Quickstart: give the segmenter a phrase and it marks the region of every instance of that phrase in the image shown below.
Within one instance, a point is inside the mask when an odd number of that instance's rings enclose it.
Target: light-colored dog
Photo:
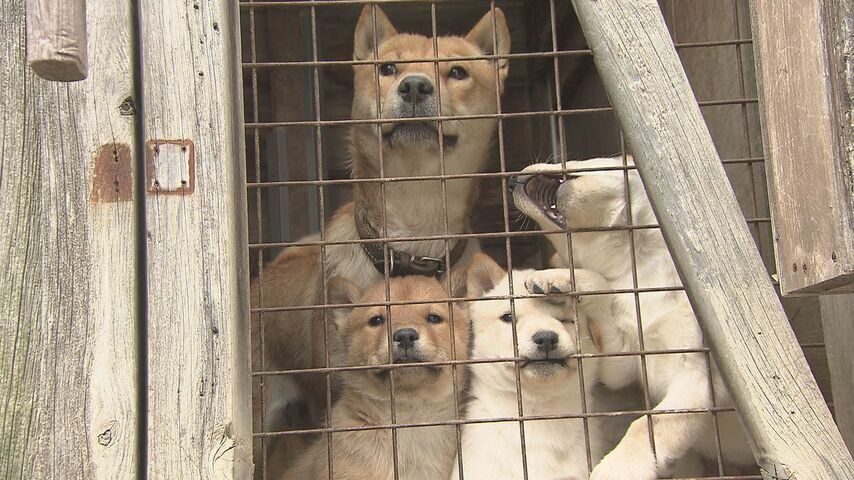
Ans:
[[[514,358],[513,324],[515,324],[518,356],[528,359],[518,367],[524,416],[570,415],[583,413],[578,358],[570,358],[572,354],[597,352],[598,335],[595,325],[588,320],[609,313],[609,301],[598,296],[591,296],[575,301],[566,296],[515,299],[512,313],[510,300],[487,300],[472,302],[469,307],[474,337],[472,359]],[[582,418],[524,421],[524,442],[528,478],[542,480],[571,479],[576,480],[587,479],[590,468],[587,455],[589,447],[593,463],[602,457],[599,419],[591,418],[586,436]],[[464,424],[461,453],[465,480],[517,480],[523,478],[522,446],[519,421]],[[518,413],[516,372],[513,362],[471,364],[471,399],[466,408],[466,420],[515,417]],[[510,293],[508,274],[485,255],[479,253],[468,275],[468,296],[504,296]],[[569,269],[542,270],[518,270],[511,272],[516,294],[572,292]],[[583,359],[582,371],[588,411],[592,411],[591,387],[597,380],[598,358]],[[604,290],[605,282],[599,275],[578,269],[575,273],[576,290]],[[459,480],[458,463],[455,461],[451,480]],[[570,306],[576,301],[577,310]]]
[[[657,221],[638,173],[629,169],[627,187],[621,158],[602,158],[567,162],[566,180],[560,164],[540,164],[527,167],[516,180],[513,195],[516,206],[524,213],[537,221],[544,230],[579,229],[628,226],[628,208],[634,225],[653,224]],[[715,430],[711,413],[653,414],[654,453],[649,441],[647,416],[634,421],[621,441],[595,468],[591,475],[594,480],[630,479],[649,480],[667,472],[671,466],[694,450],[709,459],[716,458]],[[573,266],[595,271],[606,279],[610,289],[633,289],[633,264],[630,248],[634,247],[638,288],[681,286],[679,277],[661,233],[656,229],[636,229],[631,243],[628,231],[573,232],[571,239]],[[678,353],[646,356],[649,392],[655,410],[688,409],[706,409],[714,406],[731,407],[732,401],[714,366],[709,367],[705,353]],[[644,350],[697,349],[703,347],[703,337],[686,295],[681,291],[639,293]],[[610,322],[600,322],[604,352],[638,351],[640,345],[634,295],[614,295]],[[737,416],[731,412],[718,414],[723,459],[732,466],[756,465]],[[641,361],[635,355],[603,359],[600,365],[600,381],[610,388],[617,389],[642,381]],[[557,251],[556,263],[568,264],[567,237],[565,233],[547,235]],[[613,168],[618,170],[592,172],[575,169]]]
[[[365,6],[354,32],[354,60],[373,60],[376,52],[381,65],[355,64],[352,118],[358,120],[395,119],[379,126],[370,122],[351,127],[350,152],[353,177],[360,179],[431,176],[445,174],[475,173],[483,169],[491,147],[497,122],[493,117],[442,121],[441,151],[438,121],[406,121],[423,117],[495,114],[498,101],[509,67],[509,60],[449,60],[436,63],[429,61],[406,61],[435,58],[432,39],[424,36],[398,33],[379,7]],[[447,179],[445,192],[439,179],[385,183],[356,183],[353,187],[354,202],[341,208],[326,225],[325,241],[338,242],[384,237],[403,239],[389,244],[394,264],[384,262],[381,243],[329,245],[322,256],[318,247],[300,247],[287,249],[261,272],[262,281],[251,285],[254,305],[294,307],[324,304],[321,274],[340,276],[360,286],[380,280],[386,267],[393,274],[420,273],[439,276],[453,268],[464,269],[477,247],[476,242],[449,240],[452,266],[444,265],[445,240],[411,241],[405,238],[466,233],[475,194],[475,178]],[[328,333],[331,345],[336,341],[333,330],[326,328],[320,310],[286,311],[263,314],[266,368],[276,370],[306,369],[325,366],[324,339]],[[301,402],[308,407],[311,426],[322,422],[323,414],[314,407],[324,405],[326,384],[323,375],[304,374],[299,377],[268,377],[265,387],[266,431],[294,426],[282,413]],[[486,14],[465,37],[441,37],[436,40],[440,59],[510,53],[510,36],[503,13],[498,9]],[[260,358],[260,342],[256,341],[256,360]],[[443,195],[447,195],[447,212],[443,211]],[[255,332],[259,332],[259,316],[255,316]]]
[[[393,278],[388,285],[392,301],[429,301],[438,303],[393,305],[388,313],[384,305],[335,309],[334,321],[342,349],[337,356],[348,366],[389,365],[389,342],[392,346],[391,361],[396,364],[467,359],[470,329],[466,311],[439,300],[447,297],[446,286],[431,278],[420,276]],[[451,365],[347,371],[343,375],[343,389],[331,412],[332,427],[339,428],[446,421],[455,419],[455,396]],[[390,480],[394,478],[392,431],[387,428],[332,433],[330,442],[333,476],[329,477],[327,437],[319,437],[285,472],[281,478],[291,480],[310,480],[332,478],[340,480]],[[448,478],[456,446],[456,428],[452,425],[400,428],[396,430],[398,478],[402,480],[435,480]],[[367,304],[386,301],[386,285],[381,280],[360,294],[360,288],[346,280],[334,278],[329,297],[337,304],[354,303]],[[465,369],[457,368],[457,393],[464,389]],[[393,378],[395,418],[391,417],[391,379]]]

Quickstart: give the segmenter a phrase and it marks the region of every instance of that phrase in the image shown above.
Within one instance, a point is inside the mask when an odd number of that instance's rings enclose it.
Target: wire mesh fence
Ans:
[[[511,423],[518,426],[522,478],[532,478],[525,438],[526,428],[535,423],[570,419],[582,422],[587,471],[596,466],[589,421],[646,418],[649,441],[655,453],[654,416],[699,415],[712,419],[713,458],[700,461],[678,477],[761,479],[757,472],[732,472],[718,426],[718,415],[734,412],[731,406],[717,406],[709,348],[646,349],[641,305],[646,295],[682,292],[682,286],[657,284],[638,275],[636,237],[657,230],[657,224],[637,218],[632,208],[631,175],[636,175],[630,153],[605,95],[569,2],[550,0],[373,2],[368,0],[247,2],[240,2],[242,34],[252,304],[254,428],[257,478],[296,478],[284,473],[314,445],[323,445],[328,478],[336,478],[334,435],[385,431],[390,435],[392,478],[411,478],[398,443],[414,429],[451,428],[458,453],[465,425]],[[769,274],[774,266],[746,0],[663,1],[661,7]],[[512,354],[478,358],[457,337],[469,318],[458,307],[478,302],[505,301],[513,318],[519,301],[610,296],[632,299],[639,346],[618,352],[580,350],[565,357],[578,368],[580,409],[543,415],[525,409],[522,368],[529,359],[520,353],[517,322],[511,322]],[[625,216],[617,225],[546,228],[525,217],[514,204],[512,190],[525,167],[538,162],[561,164],[560,182],[588,172],[613,172],[621,175]],[[553,253],[564,257],[574,267],[573,242],[579,235],[626,235],[631,273],[629,285],[581,292],[531,293],[512,277],[521,269],[546,268]],[[667,355],[700,355],[705,358],[713,405],[702,408],[657,408],[650,393],[647,361]],[[448,348],[446,357],[415,358],[401,364],[395,357],[395,326],[408,307],[439,305]],[[621,357],[638,359],[640,376],[631,408],[604,410],[591,407],[584,373],[591,361]],[[512,366],[516,390],[515,413],[491,418],[467,418],[465,408],[471,369],[492,363]],[[400,407],[399,369],[436,369],[449,377],[452,408],[441,417],[423,419]],[[340,424],[333,414],[352,375],[385,375],[389,416],[369,425]],[[369,311],[383,320],[384,344],[370,362],[348,363],[340,354],[341,335],[336,323],[350,311]],[[385,116],[388,100],[382,96],[390,67],[431,79],[436,110],[408,116]],[[475,299],[459,289],[455,266],[477,246],[509,273],[507,290]],[[414,248],[436,265],[441,295],[408,296],[396,291],[395,252]],[[385,14],[398,31],[421,33],[427,43],[390,60],[375,42],[368,55],[354,55],[354,30],[366,4],[368,38],[382,37]],[[432,167],[398,167],[398,154],[390,154],[389,128],[433,124],[435,148],[417,154]],[[379,280],[383,295],[340,302],[327,283],[349,271],[334,259],[369,254],[378,244],[380,257],[360,265],[369,271],[352,275],[362,287]],[[489,36],[481,52],[471,54],[449,48],[443,35],[465,35],[482,17]],[[460,159],[457,152],[481,125],[486,130],[482,159]],[[461,64],[477,75],[474,94],[444,80]],[[619,162],[591,168],[567,164],[568,159],[619,157]],[[341,235],[341,229],[360,227],[360,210],[366,209],[371,235]],[[361,168],[353,144],[376,154],[372,169]],[[565,251],[557,253],[545,235],[565,237]],[[502,49],[500,22],[507,18],[510,49]],[[579,346],[585,333],[577,322],[571,332]],[[310,353],[280,351],[295,342]],[[459,471],[465,472],[464,450],[454,460]],[[815,341],[802,346],[821,352],[823,345]],[[578,302],[567,302],[576,318]],[[288,341],[271,341],[270,336],[289,337]]]

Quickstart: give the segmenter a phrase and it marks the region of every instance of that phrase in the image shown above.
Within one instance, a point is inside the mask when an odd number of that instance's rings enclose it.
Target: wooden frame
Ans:
[[[746,427],[764,479],[854,478],[854,463],[821,396],[749,232],[673,45],[656,0],[572,0],[606,89],[633,152],[636,163],[695,312]],[[773,365],[773,375],[764,367]]]
[[[130,0],[92,0],[89,20],[90,49],[99,62],[91,67],[87,80],[71,84],[57,84],[40,79],[28,68],[23,51],[26,44],[24,0],[6,0],[2,6],[5,43],[0,48],[0,88],[6,96],[0,122],[0,170],[4,171],[0,185],[0,249],[0,382],[0,437],[0,478],[95,479],[134,478],[139,462],[137,338],[138,312],[138,271],[136,265],[137,207],[131,196],[134,189],[132,173],[137,166],[133,75],[132,6]]]
[[[160,145],[154,162],[177,175],[176,191],[166,192],[161,187],[146,193],[148,308],[148,419],[147,470],[150,478],[251,478],[252,472],[248,260],[241,82],[240,77],[237,1],[225,0],[196,3],[179,0],[166,0],[158,2],[140,2],[143,108],[143,143],[153,151]]]
[[[778,272],[783,295],[793,295],[838,292],[854,292],[854,118],[850,114],[854,105],[851,90],[854,86],[854,3],[843,0],[751,0],[751,9],[760,103],[763,126],[772,220],[774,225]]]
[[[245,179],[236,1],[224,0],[203,3],[90,0],[87,23],[94,63],[83,81],[66,84],[46,83],[25,65],[26,21],[35,19],[23,0],[4,2],[2,28],[8,29],[10,41],[0,47],[0,81],[10,100],[0,118],[0,195],[0,227],[12,234],[0,236],[0,292],[0,435],[0,477],[44,479],[97,479],[134,478],[144,472],[149,478],[251,478],[252,470]],[[145,188],[144,144],[154,145],[157,188]],[[175,28],[176,20],[191,28]]]

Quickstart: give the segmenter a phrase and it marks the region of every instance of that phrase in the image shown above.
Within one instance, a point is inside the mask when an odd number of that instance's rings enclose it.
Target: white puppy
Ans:
[[[628,226],[628,211],[635,226],[658,223],[636,170],[628,170],[628,186],[621,158],[601,158],[591,160],[567,162],[567,175],[559,164],[541,164],[528,167],[515,179],[514,202],[520,210],[538,222],[544,230],[585,229]],[[716,458],[715,432],[711,413],[653,414],[654,450],[649,440],[647,416],[634,421],[621,441],[595,468],[591,475],[594,480],[652,480],[665,473],[692,450],[709,459]],[[632,232],[624,230],[589,231],[571,234],[573,265],[602,274],[612,289],[632,289],[636,278],[638,288],[681,286],[680,279],[659,229],[637,229]],[[640,347],[638,324],[642,325],[643,346],[646,351],[703,348],[703,336],[684,291],[660,291],[639,293],[640,323],[637,317],[635,295],[615,295],[610,322],[600,322],[604,352],[637,351]],[[704,353],[676,353],[646,356],[649,393],[654,410],[707,409],[714,405],[732,407],[730,395]],[[729,412],[718,414],[724,461],[736,466],[756,465],[736,414]],[[611,389],[619,389],[634,383],[644,383],[641,362],[638,356],[620,356],[601,360],[599,380]],[[547,235],[557,251],[557,263],[569,264],[566,233]],[[608,171],[577,171],[592,168],[612,168]],[[637,275],[633,275],[632,245]]]
[[[571,355],[597,352],[598,333],[587,317],[595,317],[606,303],[602,298],[586,297],[577,303],[577,317],[573,313],[570,297],[564,296],[516,299],[511,313],[511,300],[485,300],[469,303],[473,337],[472,359],[514,358],[513,323],[515,327],[519,356],[527,359],[518,366],[524,416],[546,416],[583,413],[578,359]],[[589,419],[587,436],[581,418],[524,421],[524,441],[528,478],[540,480],[587,480],[590,469],[587,454],[588,445],[594,464],[602,453],[598,419]],[[519,421],[465,423],[462,432],[461,453],[465,480],[517,480],[523,478],[522,439]],[[517,380],[514,362],[471,364],[470,398],[465,414],[467,420],[518,417]],[[508,274],[484,254],[478,254],[468,275],[468,297],[502,296],[510,294]],[[514,294],[570,292],[571,288],[569,269],[537,271],[531,270],[513,271]],[[597,358],[583,359],[582,373],[588,408],[591,403],[590,389],[597,376]],[[602,290],[605,280],[594,273],[577,270],[574,278],[582,290]],[[451,480],[458,480],[459,464],[455,462]]]

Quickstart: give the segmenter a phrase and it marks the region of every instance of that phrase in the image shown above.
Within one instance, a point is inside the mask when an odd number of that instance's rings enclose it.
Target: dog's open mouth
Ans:
[[[431,143],[438,147],[439,132],[436,122],[428,122],[406,122],[395,124],[386,124],[383,129],[383,138],[386,142],[391,144],[404,143]],[[457,135],[449,134],[443,131],[443,148],[448,149],[455,147],[458,139]]]
[[[515,179],[515,188],[521,187],[525,196],[535,204],[548,219],[561,228],[566,228],[566,220],[564,215],[557,208],[557,198],[558,190],[565,180],[561,174],[536,174],[527,177]]]

